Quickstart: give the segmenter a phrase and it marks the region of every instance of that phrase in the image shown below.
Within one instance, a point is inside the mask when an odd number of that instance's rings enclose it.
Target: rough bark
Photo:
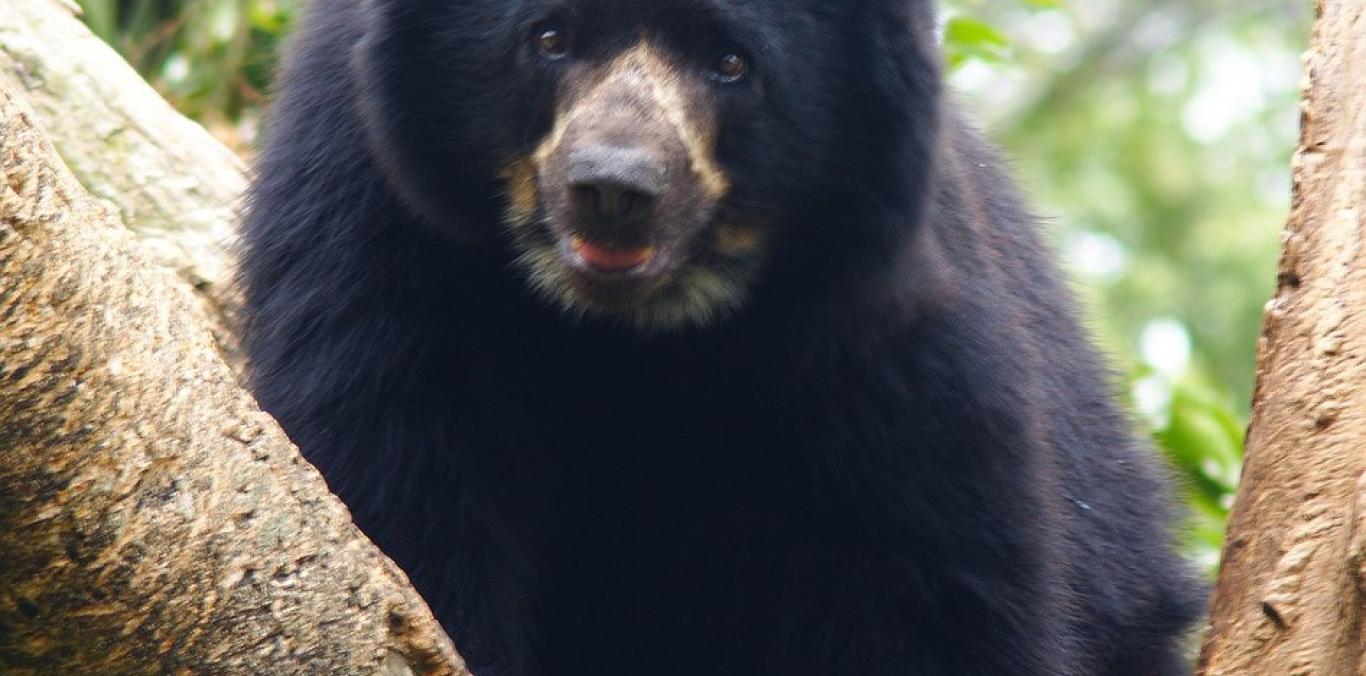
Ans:
[[[1277,295],[1269,305],[1259,348],[1257,381],[1246,463],[1225,547],[1223,567],[1211,611],[1211,629],[1205,640],[1199,673],[1209,676],[1256,674],[1323,675],[1366,674],[1366,650],[1362,629],[1366,575],[1366,384],[1366,83],[1366,0],[1318,0],[1316,29],[1305,62],[1307,74],[1302,112],[1302,138],[1294,162],[1295,199],[1284,242]]]
[[[180,115],[137,74],[116,52],[89,31],[76,16],[76,6],[68,0],[4,0],[0,2],[0,81],[21,89],[63,159],[90,193],[111,203],[123,224],[135,232],[156,261],[176,271],[197,290],[216,337],[235,366],[239,362],[232,327],[238,300],[231,283],[231,244],[237,206],[247,182],[244,163],[200,126]]]
[[[58,159],[34,123],[35,115],[11,86],[0,82],[0,672],[14,676],[61,674],[465,674],[456,652],[400,571],[361,536],[316,472],[302,460],[275,423],[238,387],[192,307],[192,292],[172,274],[152,261],[104,203],[91,198]]]

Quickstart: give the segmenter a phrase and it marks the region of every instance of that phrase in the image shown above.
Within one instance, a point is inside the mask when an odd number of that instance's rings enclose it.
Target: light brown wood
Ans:
[[[1317,22],[1306,64],[1301,144],[1294,159],[1295,200],[1285,235],[1277,295],[1268,306],[1259,348],[1257,381],[1246,463],[1224,550],[1224,561],[1198,671],[1207,676],[1262,674],[1281,676],[1366,674],[1366,652],[1362,632],[1366,563],[1366,356],[1366,0],[1319,0]]]
[[[10,676],[157,674],[466,674],[455,650],[401,572],[351,525],[348,514],[273,422],[236,383],[193,307],[193,294],[179,278],[153,261],[105,203],[91,198],[58,158],[36,124],[37,116],[10,85],[0,81],[0,672]]]
[[[1,0],[0,5],[0,80],[22,92],[64,161],[91,194],[108,202],[124,225],[135,232],[155,261],[176,271],[197,290],[216,337],[235,367],[240,366],[233,324],[240,301],[232,283],[234,223],[248,179],[244,163],[196,123],[180,115],[111,48],[90,32],[75,15],[76,4],[59,0]]]

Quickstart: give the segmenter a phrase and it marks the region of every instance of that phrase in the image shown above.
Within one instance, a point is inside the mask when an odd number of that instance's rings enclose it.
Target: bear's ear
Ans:
[[[504,72],[501,53],[466,35],[479,27],[473,19],[451,28],[452,16],[490,7],[496,0],[360,0],[356,39],[349,59],[354,80],[355,108],[364,129],[363,143],[398,201],[421,223],[455,242],[484,243],[499,232],[503,208],[500,193],[489,188],[494,161],[490,148],[515,143],[515,124],[491,125],[489,111],[509,109],[502,100],[512,88],[470,86],[468,73]],[[432,82],[448,83],[445,88],[433,88]],[[431,53],[442,53],[443,59],[430,59]],[[497,142],[486,140],[497,135]]]

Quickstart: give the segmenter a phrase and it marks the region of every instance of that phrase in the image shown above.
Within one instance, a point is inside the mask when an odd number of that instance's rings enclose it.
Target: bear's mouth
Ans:
[[[603,309],[623,309],[646,301],[667,285],[678,262],[673,246],[658,240],[627,243],[606,241],[589,237],[572,231],[563,230],[558,233],[555,249],[557,264],[565,273],[564,279],[580,299]]]
[[[597,272],[612,274],[642,268],[653,259],[655,250],[653,246],[645,246],[624,248],[611,245],[594,244],[579,236],[572,236],[570,240],[571,248],[580,260],[584,261]]]
[[[530,289],[574,316],[597,315],[624,321],[642,332],[666,331],[685,325],[707,325],[736,311],[747,296],[746,289],[764,258],[764,235],[750,227],[709,220],[684,232],[653,232],[638,238],[587,236],[542,212],[537,218],[511,228],[514,264],[525,272]]]
[[[567,232],[559,237],[558,252],[562,264],[574,272],[601,279],[634,279],[643,280],[659,276],[666,272],[673,258],[671,248],[654,241],[628,244],[598,240],[576,232]]]

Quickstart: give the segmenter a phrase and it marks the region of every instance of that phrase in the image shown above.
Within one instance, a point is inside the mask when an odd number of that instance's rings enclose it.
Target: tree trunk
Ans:
[[[83,26],[70,0],[0,0],[0,81],[22,91],[64,161],[91,194],[111,203],[123,224],[135,232],[155,261],[176,271],[196,289],[210,326],[233,366],[240,367],[233,325],[239,300],[234,290],[231,248],[236,212],[247,181],[243,162],[197,124],[181,116],[112,49]]]
[[[62,164],[35,124],[36,116],[10,85],[0,82],[0,672],[9,675],[90,674],[464,674],[459,657],[403,574],[351,525],[346,511],[272,421],[236,383],[195,310],[189,288],[152,260],[104,204],[91,198]]]
[[[1366,674],[1366,654],[1362,626],[1366,581],[1366,368],[1366,0],[1318,0],[1318,19],[1308,56],[1301,143],[1294,164],[1295,200],[1285,235],[1277,295],[1267,309],[1259,350],[1257,381],[1245,469],[1231,522],[1199,672],[1207,676],[1240,674],[1323,675]]]

